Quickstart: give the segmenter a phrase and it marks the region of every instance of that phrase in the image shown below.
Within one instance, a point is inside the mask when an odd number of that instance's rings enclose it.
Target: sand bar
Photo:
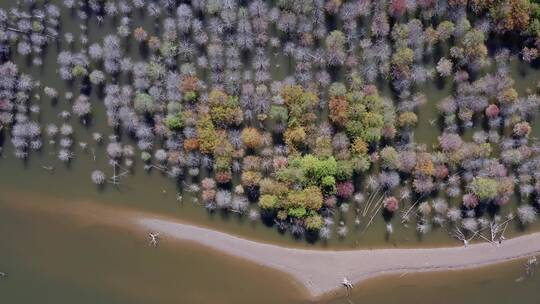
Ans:
[[[254,263],[281,271],[290,275],[303,285],[311,296],[316,297],[341,287],[342,278],[346,277],[355,284],[369,278],[385,274],[472,268],[532,256],[540,253],[540,232],[533,233],[506,240],[499,247],[489,243],[473,244],[465,247],[388,249],[326,250],[289,248],[250,240],[214,230],[180,222],[174,219],[166,218],[150,213],[109,206],[83,201],[72,201],[60,204],[48,203],[43,205],[45,198],[38,199],[21,193],[14,200],[8,199],[8,205],[12,207],[76,217],[81,224],[93,225],[98,223],[116,226],[125,229],[134,229],[142,236],[149,231],[161,232],[166,243],[172,238],[196,243],[207,247]],[[6,197],[10,193],[4,193]]]
[[[317,297],[338,288],[343,288],[341,282],[345,276],[356,284],[366,279],[384,274],[414,272],[452,270],[479,267],[501,262],[528,257],[540,253],[540,233],[534,233],[506,240],[498,246],[490,243],[480,243],[462,247],[403,249],[385,249],[336,251],[300,249],[289,248],[252,241],[225,233],[187,224],[155,218],[141,217],[137,222],[146,228],[180,240],[192,241],[230,255],[242,258],[260,265],[273,268],[289,274],[302,283],[313,297]]]

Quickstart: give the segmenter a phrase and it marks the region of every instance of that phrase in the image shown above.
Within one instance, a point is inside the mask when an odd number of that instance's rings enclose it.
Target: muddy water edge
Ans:
[[[343,290],[336,291],[319,300],[309,299],[301,286],[286,275],[189,243],[163,239],[157,249],[148,246],[148,241],[142,232],[121,226],[122,217],[103,218],[101,214],[83,208],[90,202],[53,200],[20,194],[19,198],[0,198],[0,230],[4,237],[0,245],[0,270],[8,275],[0,281],[0,295],[6,303],[176,303],[330,303],[466,303],[508,303],[514,298],[519,297],[521,303],[536,303],[540,295],[537,289],[540,279],[538,275],[523,279],[524,273],[523,260],[474,270],[419,274],[403,274],[378,278],[359,284],[348,294]],[[47,204],[45,208],[35,204]],[[77,209],[77,213],[67,211]]]

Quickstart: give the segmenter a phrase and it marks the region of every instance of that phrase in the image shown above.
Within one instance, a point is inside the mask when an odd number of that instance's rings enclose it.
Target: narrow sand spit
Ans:
[[[224,233],[204,228],[160,219],[146,218],[139,218],[139,224],[148,229],[182,240],[192,241],[240,258],[290,274],[304,285],[314,298],[341,287],[342,280],[345,276],[354,283],[358,283],[368,278],[391,273],[417,272],[460,269],[477,267],[526,257],[540,253],[540,233],[535,233],[507,240],[498,246],[488,243],[474,244],[467,247],[456,247],[425,249],[388,249],[333,251],[294,249],[256,242],[244,239]]]

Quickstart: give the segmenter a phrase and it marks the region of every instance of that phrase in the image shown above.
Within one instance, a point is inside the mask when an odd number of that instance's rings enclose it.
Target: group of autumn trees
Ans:
[[[340,132],[342,141],[350,142],[338,150],[333,147],[332,133],[315,136],[310,134],[319,134],[319,96],[297,85],[284,85],[277,97],[280,101],[272,106],[267,117],[269,129],[251,127],[249,122],[244,122],[242,112],[237,97],[227,95],[223,90],[215,89],[209,92],[206,103],[199,103],[200,94],[196,77],[188,76],[181,81],[186,106],[182,110],[170,108],[164,122],[171,132],[181,132],[184,127],[195,126],[197,135],[184,140],[183,146],[186,153],[196,151],[213,157],[213,177],[218,185],[229,185],[233,177],[232,165],[234,160],[243,160],[240,180],[246,194],[253,200],[257,201],[266,216],[275,216],[280,220],[290,219],[301,223],[309,230],[319,230],[323,225],[323,220],[319,212],[323,206],[333,207],[336,198],[347,199],[354,195],[353,174],[368,171],[371,165],[369,148],[376,146],[383,137],[390,138],[395,136],[394,109],[379,96],[375,86],[364,85],[357,76],[348,90],[342,83],[334,83],[329,90],[329,118],[334,128]],[[261,157],[272,145],[273,137],[286,145],[288,152],[282,156],[274,154],[272,168],[270,172],[261,169]],[[232,144],[228,133],[238,129],[242,145]],[[205,199],[214,199],[207,192]]]
[[[480,16],[488,15],[492,18],[496,31],[500,33],[514,32],[524,36],[530,36],[536,39],[540,38],[540,1],[536,0],[449,0],[448,3],[451,8],[461,7],[465,7],[474,14]],[[389,5],[388,11],[391,16],[398,18],[407,13],[407,0],[392,0]],[[417,5],[421,8],[428,8],[434,5],[434,1],[428,0],[426,1],[417,1]]]
[[[474,14],[481,15],[487,13],[492,17],[495,24],[495,30],[501,33],[514,32],[527,36],[540,37],[540,5],[538,0],[453,0],[449,0],[450,6],[467,5]]]

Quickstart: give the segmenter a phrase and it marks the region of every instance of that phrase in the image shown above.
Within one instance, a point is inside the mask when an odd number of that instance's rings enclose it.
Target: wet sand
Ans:
[[[252,241],[209,229],[156,218],[142,217],[138,219],[138,224],[152,231],[160,232],[162,236],[191,241],[231,255],[245,259],[263,266],[269,267],[282,271],[291,275],[305,286],[311,296],[318,297],[338,288],[342,288],[341,282],[345,276],[355,284],[367,279],[386,274],[454,270],[479,267],[488,265],[532,256],[540,253],[540,233],[534,233],[506,240],[499,246],[489,243],[472,244],[467,247],[461,247],[406,249],[386,249],[334,251],[309,250],[289,248]]]

